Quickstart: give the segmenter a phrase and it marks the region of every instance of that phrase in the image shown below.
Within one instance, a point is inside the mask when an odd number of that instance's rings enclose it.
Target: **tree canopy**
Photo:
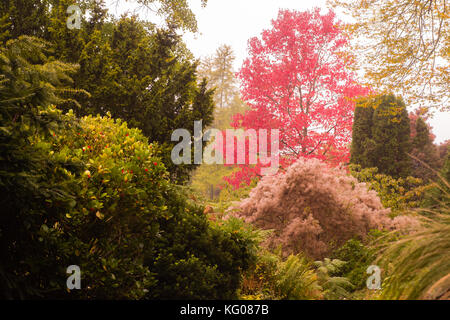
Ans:
[[[373,86],[385,93],[392,92],[402,95],[408,104],[417,103],[427,107],[438,107],[442,109],[448,109],[450,85],[450,23],[450,7],[447,0],[425,0],[421,1],[411,0],[330,0],[333,5],[341,8],[355,19],[355,23],[350,25],[349,30],[357,40],[354,47],[360,53],[359,60],[360,65],[365,71],[365,75]]]

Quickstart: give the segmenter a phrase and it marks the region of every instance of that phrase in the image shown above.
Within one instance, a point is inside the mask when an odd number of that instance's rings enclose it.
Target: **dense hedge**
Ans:
[[[80,128],[55,134],[50,141],[36,139],[35,143],[45,150],[53,163],[79,163],[76,170],[57,164],[46,177],[51,185],[70,185],[70,200],[64,203],[51,198],[44,200],[45,206],[34,210],[39,213],[39,218],[29,222],[27,216],[32,212],[24,210],[22,219],[27,222],[34,236],[29,240],[34,247],[34,254],[28,258],[21,275],[40,278],[40,280],[24,280],[45,297],[65,297],[65,268],[72,264],[79,265],[82,271],[83,290],[69,292],[71,296],[86,298],[183,298],[190,299],[235,298],[240,282],[240,271],[250,265],[252,257],[251,246],[258,244],[237,232],[226,231],[217,225],[211,226],[200,207],[188,203],[177,187],[170,184],[164,167],[156,156],[156,148],[148,144],[138,129],[127,129],[126,123],[106,117],[85,117],[79,121]],[[10,268],[21,264],[12,259]],[[24,225],[14,226],[21,229]],[[54,270],[46,276],[48,270]]]
[[[140,130],[128,128],[127,123],[108,117],[90,116],[79,119],[71,112],[63,115],[52,103],[59,103],[58,92],[62,92],[62,79],[71,82],[65,73],[71,66],[47,61],[42,52],[44,44],[29,37],[12,42],[0,51],[1,128],[0,187],[1,197],[0,232],[0,298],[89,298],[100,299],[179,298],[236,298],[241,272],[252,263],[257,242],[253,234],[237,222],[229,221],[222,225],[208,221],[201,208],[189,202],[177,187],[171,183],[160,157],[161,151],[157,146],[149,143]],[[66,286],[67,268],[71,265],[78,265],[81,270],[81,290],[68,290]]]

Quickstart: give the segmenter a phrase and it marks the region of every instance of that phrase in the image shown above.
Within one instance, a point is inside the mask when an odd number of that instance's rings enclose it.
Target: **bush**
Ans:
[[[391,229],[414,221],[404,217],[393,220],[388,218],[389,209],[384,209],[375,191],[369,191],[364,184],[360,183],[354,178],[345,174],[343,170],[330,168],[317,160],[308,160],[300,159],[289,168],[285,174],[264,177],[251,192],[249,197],[241,202],[236,209],[236,214],[258,227],[264,229],[273,229],[274,233],[268,240],[266,244],[270,247],[283,246],[284,254],[297,253],[303,251],[313,258],[321,258],[330,253],[332,249],[341,245],[352,237],[358,236],[364,238],[371,229],[384,228]]]
[[[279,252],[275,253],[262,249],[258,256],[258,260],[255,266],[245,273],[241,294],[243,299],[256,300],[266,299],[273,300],[283,299],[288,300],[295,300],[316,299],[322,297],[321,287],[319,285],[317,275],[312,265],[304,255],[290,255],[284,260]]]
[[[440,299],[445,300],[450,298],[450,261],[449,257],[450,247],[450,209],[449,205],[450,193],[442,190],[440,206],[421,210],[427,216],[422,218],[421,228],[418,232],[400,239],[393,243],[388,244],[383,250],[376,263],[383,267],[385,274],[382,286],[382,299]],[[442,177],[442,184],[450,189],[449,181]]]
[[[80,130],[68,130],[52,137],[50,141],[40,140],[35,142],[46,148],[48,156],[55,164],[64,161],[82,164],[78,170],[57,166],[52,169],[53,176],[47,176],[51,184],[70,184],[71,196],[66,203],[56,202],[49,198],[41,212],[41,219],[30,226],[36,234],[36,241],[43,244],[44,250],[37,250],[29,260],[29,273],[34,275],[44,273],[50,268],[55,270],[53,276],[39,284],[44,297],[65,297],[65,268],[72,264],[79,265],[82,271],[82,282],[87,290],[76,290],[69,293],[78,298],[138,298],[229,299],[235,297],[240,284],[240,272],[250,266],[256,241],[247,234],[241,233],[238,227],[230,221],[223,226],[210,225],[201,208],[187,203],[186,198],[168,179],[168,174],[158,158],[157,146],[150,145],[138,129],[129,129],[125,123],[106,117],[89,117],[79,119]],[[24,219],[31,213],[24,211]]]
[[[376,191],[384,207],[391,209],[393,214],[398,214],[410,208],[414,208],[421,205],[425,194],[430,188],[430,186],[425,184],[421,179],[409,176],[405,178],[394,178],[388,175],[378,173],[378,168],[367,168],[363,169],[360,165],[351,164],[349,167],[350,174],[356,178],[360,183],[367,183],[370,190]]]
[[[45,42],[25,37],[10,42],[0,50],[0,143],[1,147],[0,168],[1,215],[0,222],[0,298],[74,298],[131,299],[161,297],[169,297],[175,292],[186,298],[229,298],[235,296],[239,285],[241,270],[245,270],[251,263],[256,243],[249,232],[236,229],[238,224],[229,222],[226,226],[210,225],[200,208],[189,204],[178,188],[169,182],[169,176],[160,159],[161,151],[156,145],[149,144],[139,129],[129,129],[126,123],[106,117],[85,117],[79,120],[70,112],[64,116],[53,104],[69,102],[57,94],[78,93],[65,87],[71,83],[68,74],[74,67],[55,61],[48,61],[44,54]],[[66,285],[67,275],[66,270],[69,265],[78,265],[81,270],[82,290],[68,291]],[[171,257],[166,264],[158,264],[159,256]],[[178,274],[166,276],[166,270],[175,270]]]
[[[354,285],[345,277],[337,276],[341,271],[343,267],[347,264],[347,262],[336,259],[325,258],[324,261],[316,261],[314,264],[317,268],[316,272],[318,276],[319,283],[322,288],[323,292],[324,298],[330,300],[339,300],[346,299],[350,298],[350,291],[354,289]]]
[[[440,214],[444,214],[436,221],[432,223],[419,232],[405,238],[401,239],[387,247],[380,257],[377,263],[384,268],[385,272],[382,295],[382,299],[448,299],[450,296],[450,284],[448,275],[450,274],[450,259],[447,258],[450,251],[450,234],[449,213],[448,208]]]
[[[30,136],[30,144],[41,152],[53,166],[44,168],[43,177],[37,181],[36,189],[41,190],[41,199],[30,199],[29,203],[21,207],[15,225],[2,226],[2,230],[13,230],[27,240],[23,245],[33,248],[33,252],[20,264],[17,259],[21,259],[13,245],[13,239],[7,244],[11,259],[8,271],[25,275],[25,283],[31,285],[40,296],[56,298],[66,296],[89,298],[138,298],[144,295],[144,288],[155,282],[154,278],[143,264],[143,253],[153,247],[154,239],[159,231],[159,219],[170,219],[172,214],[168,209],[166,196],[169,185],[166,172],[144,137],[138,130],[128,129],[125,123],[108,118],[85,117],[79,121],[79,128],[72,125],[52,134],[50,139],[40,135]],[[68,295],[65,291],[66,268],[73,264],[80,266],[82,273],[82,282],[85,290],[74,290]],[[9,211],[2,222],[7,223],[7,218],[15,213]],[[70,113],[66,117],[73,122],[78,121]],[[57,194],[59,185],[65,194]]]
[[[366,270],[376,258],[375,254],[375,250],[366,246],[360,241],[356,239],[351,239],[333,253],[332,257],[346,262],[340,269],[337,274],[348,279],[354,285],[356,290],[365,288],[366,284],[367,276]]]
[[[172,207],[178,212],[173,219],[161,224],[163,233],[156,243],[155,251],[148,254],[146,262],[151,270],[156,273],[158,284],[148,291],[147,298],[155,299],[237,299],[237,290],[241,284],[241,273],[254,265],[259,244],[261,238],[260,233],[244,223],[239,219],[233,218],[223,221],[208,223],[202,209],[186,205],[183,198],[172,199]]]

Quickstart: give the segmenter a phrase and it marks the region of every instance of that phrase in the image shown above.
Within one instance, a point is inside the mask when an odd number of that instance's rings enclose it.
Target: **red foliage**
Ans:
[[[322,159],[335,165],[348,160],[355,98],[367,94],[369,90],[357,84],[354,73],[349,69],[354,64],[350,54],[349,41],[332,11],[324,15],[320,15],[320,8],[312,11],[302,12],[281,10],[277,19],[272,22],[272,28],[262,32],[261,38],[252,38],[249,42],[249,51],[250,57],[246,59],[238,75],[242,84],[241,91],[243,100],[252,108],[247,113],[235,115],[233,124],[234,128],[273,129],[280,129],[280,154],[285,158],[284,163],[289,164],[301,157]],[[245,166],[241,172],[227,180],[236,187],[256,170]]]

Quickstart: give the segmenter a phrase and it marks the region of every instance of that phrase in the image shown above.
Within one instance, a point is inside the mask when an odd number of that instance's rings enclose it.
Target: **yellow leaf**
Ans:
[[[104,215],[98,211],[96,213],[97,218],[102,219],[104,219]]]

